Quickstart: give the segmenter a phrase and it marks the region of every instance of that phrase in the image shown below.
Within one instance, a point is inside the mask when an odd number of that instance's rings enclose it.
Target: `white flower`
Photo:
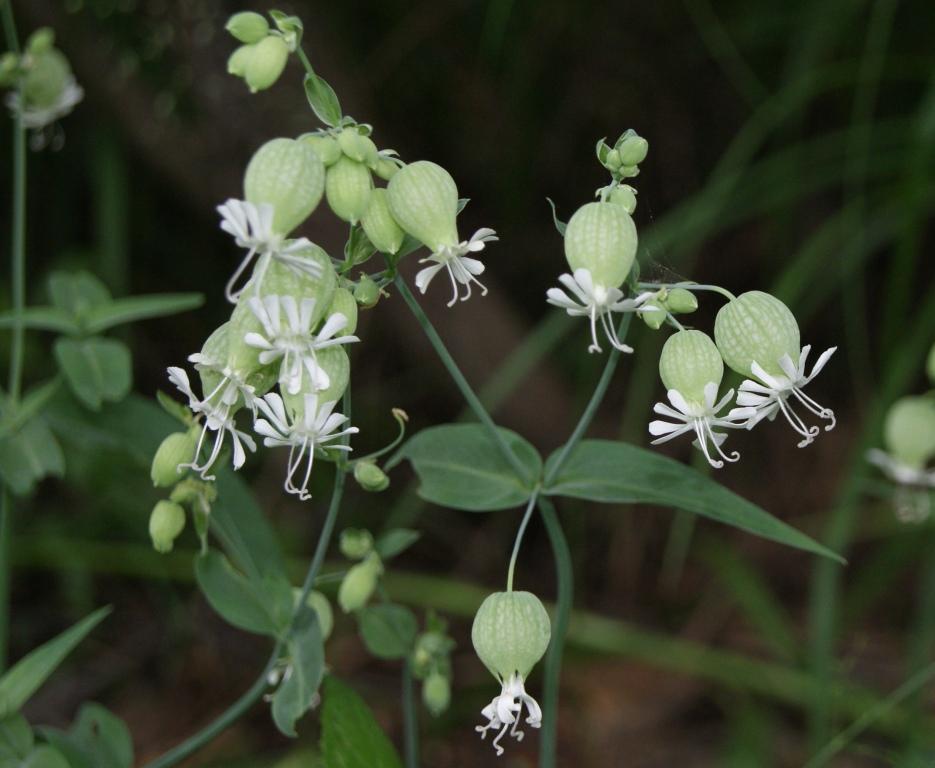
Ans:
[[[253,388],[230,375],[225,375],[215,389],[201,400],[195,395],[185,369],[171,366],[168,370],[170,380],[189,400],[189,407],[195,413],[204,415],[204,425],[192,461],[188,463],[179,465],[179,469],[188,467],[200,473],[204,480],[214,480],[213,476],[207,474],[220,454],[226,433],[230,435],[233,448],[233,465],[235,470],[240,468],[245,462],[244,444],[251,452],[255,450],[255,443],[250,435],[238,429],[233,418],[234,407],[241,397],[250,406],[253,400]],[[207,459],[199,465],[199,458],[208,432],[216,432],[214,443]],[[193,355],[197,363],[203,355]]]
[[[351,451],[350,446],[340,444],[334,445],[333,441],[346,435],[356,434],[359,430],[354,426],[335,431],[349,420],[344,415],[331,413],[337,402],[332,401],[319,404],[317,394],[304,394],[303,415],[299,418],[290,419],[281,396],[275,393],[269,393],[255,402],[266,418],[258,418],[254,425],[255,431],[264,437],[263,444],[268,447],[290,447],[284,490],[304,500],[311,498],[307,490],[311,474],[316,447],[326,446],[334,450]],[[301,482],[297,485],[294,479],[304,459],[306,466]]]
[[[83,99],[84,91],[71,76],[66,83],[56,103],[47,107],[29,107],[21,108],[21,101],[20,94],[14,91],[9,94],[6,101],[7,105],[13,113],[20,112],[23,126],[28,129],[40,130],[70,113],[75,106]]]
[[[726,434],[714,431],[714,428],[740,428],[755,414],[752,408],[733,409],[726,417],[716,416],[733,397],[734,391],[730,389],[721,400],[716,403],[718,384],[714,381],[704,386],[704,403],[689,402],[681,393],[674,389],[668,390],[667,396],[673,408],[661,402],[654,405],[654,412],[674,420],[676,423],[660,420],[650,422],[648,430],[656,439],[652,441],[653,445],[666,442],[688,432],[694,432],[696,439],[693,444],[700,449],[712,467],[721,468],[724,462],[712,457],[713,451],[727,462],[736,462],[740,457],[736,450],[729,455],[724,453],[720,447],[726,438]]]
[[[243,200],[229,199],[216,209],[221,215],[221,229],[234,237],[236,245],[249,251],[225,286],[225,297],[232,303],[236,302],[243,289],[234,291],[234,287],[256,255],[268,255],[281,261],[297,271],[306,273],[315,279],[322,275],[322,267],[313,260],[300,258],[296,255],[313,245],[307,238],[299,238],[286,243],[283,236],[272,230],[274,209],[271,204],[265,203],[257,205]]]
[[[326,371],[318,365],[316,351],[325,348],[359,341],[358,337],[352,335],[334,336],[348,324],[347,317],[339,312],[330,315],[316,336],[312,334],[312,323],[316,299],[307,297],[298,302],[291,296],[270,295],[263,298],[250,297],[249,306],[263,327],[265,335],[254,332],[247,333],[244,338],[245,344],[262,350],[259,355],[260,364],[267,365],[281,358],[280,382],[290,394],[298,394],[302,388],[303,375],[306,371],[315,390],[326,390],[330,385],[330,379]]]
[[[493,698],[490,704],[484,707],[481,714],[488,720],[487,724],[475,726],[475,729],[484,739],[488,730],[498,731],[492,743],[499,757],[505,750],[499,743],[508,730],[510,736],[520,741],[524,738],[524,732],[518,729],[524,705],[527,711],[526,723],[534,728],[541,728],[542,711],[536,700],[525,691],[523,678],[519,674],[514,674],[502,683],[501,694]]]
[[[913,466],[902,461],[879,449],[872,449],[866,453],[866,460],[879,468],[892,481],[901,485],[927,487],[935,489],[935,469]]]
[[[646,302],[656,296],[656,292],[644,292],[632,299],[625,299],[622,291],[617,288],[610,288],[594,284],[590,270],[582,267],[574,271],[573,275],[563,274],[558,279],[568,289],[568,293],[558,288],[550,288],[547,292],[547,302],[566,310],[570,316],[586,316],[590,318],[592,342],[588,349],[592,353],[602,351],[597,339],[597,322],[600,321],[609,342],[619,351],[629,353],[633,352],[633,348],[621,342],[611,321],[610,315],[615,312],[662,311],[654,307],[642,307]]]
[[[746,425],[749,430],[764,418],[773,420],[780,411],[792,427],[802,438],[797,447],[804,447],[810,444],[820,432],[819,426],[808,427],[792,407],[791,398],[798,400],[808,411],[824,420],[831,421],[825,428],[826,432],[831,430],[837,425],[833,411],[822,406],[803,392],[802,388],[820,372],[837,348],[833,347],[822,353],[806,377],[805,371],[806,363],[811,347],[807,345],[802,348],[797,366],[787,353],[777,362],[785,375],[775,376],[767,373],[756,360],[751,364],[751,373],[758,381],[747,379],[740,385],[737,400],[737,406],[753,408],[754,413]]]
[[[435,275],[443,268],[447,268],[453,291],[452,300],[448,303],[449,307],[453,306],[459,298],[463,301],[469,299],[472,293],[471,282],[476,283],[482,291],[482,295],[486,295],[487,289],[476,277],[484,272],[485,266],[480,260],[466,257],[465,254],[481,252],[485,247],[486,243],[498,240],[494,230],[487,228],[483,228],[476,231],[468,241],[463,241],[453,246],[444,246],[427,257],[421,259],[419,263],[434,262],[431,266],[425,267],[416,274],[415,283],[420,292],[424,294]],[[460,284],[465,287],[464,295],[460,296]]]

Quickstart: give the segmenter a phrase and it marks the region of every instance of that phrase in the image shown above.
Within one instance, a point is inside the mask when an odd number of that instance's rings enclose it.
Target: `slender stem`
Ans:
[[[520,462],[489,414],[465,378],[447,349],[443,341],[400,275],[398,275],[394,284],[416,318],[440,359],[471,409],[480,421],[487,429],[503,455],[520,477],[525,477],[528,471]]]
[[[538,505],[551,545],[556,566],[557,584],[556,606],[551,639],[544,665],[543,696],[543,713],[539,764],[539,768],[555,768],[557,761],[557,722],[562,656],[569,623],[573,599],[573,570],[570,550],[554,507],[549,499],[539,498]]]
[[[731,301],[737,297],[726,289],[715,285],[699,284],[691,282],[667,283],[660,283],[640,282],[636,284],[640,289],[655,290],[666,288],[670,289],[675,288],[681,288],[693,291],[710,291],[719,293]]]
[[[410,662],[407,658],[403,665],[402,674],[402,699],[404,730],[404,744],[405,764],[406,768],[418,768],[419,762],[418,715],[415,702],[413,674]]]
[[[511,593],[513,586],[514,572],[523,537],[535,507],[538,496],[538,488],[530,497],[529,501],[517,532],[508,569],[507,582],[507,591]]]

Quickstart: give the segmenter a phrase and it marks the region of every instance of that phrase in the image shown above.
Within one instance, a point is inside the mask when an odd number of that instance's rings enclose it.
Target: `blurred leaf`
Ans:
[[[83,324],[86,331],[90,333],[98,333],[118,325],[151,318],[162,317],[198,308],[203,304],[204,298],[201,294],[193,293],[165,294],[134,296],[114,300],[105,305],[95,307],[89,311]]]
[[[375,544],[376,551],[383,560],[388,560],[400,554],[414,544],[421,536],[420,532],[411,529],[401,528],[395,528],[387,531],[379,536]]]
[[[315,74],[307,73],[304,82],[305,91],[309,103],[319,120],[330,127],[337,126],[342,117],[341,107],[336,94],[332,87],[322,78]]]
[[[392,744],[380,728],[371,711],[361,697],[348,686],[330,674],[324,681],[323,698],[321,748],[325,764],[330,768],[402,768],[402,763]]]
[[[117,340],[94,337],[85,339],[60,338],[55,342],[54,351],[61,370],[76,397],[93,410],[99,410],[103,401],[120,401],[130,392],[132,376],[130,352],[126,345]]]
[[[282,680],[272,698],[272,717],[278,729],[285,735],[296,737],[295,724],[311,707],[321,684],[324,671],[324,655],[323,642],[317,616],[314,610],[306,606],[297,616],[287,641],[289,664]]]
[[[94,275],[86,271],[72,272],[55,271],[49,276],[49,294],[54,305],[69,314],[76,319],[83,319],[92,308],[109,303],[111,299],[110,293],[104,284]]]
[[[68,732],[50,728],[40,728],[41,735],[66,757],[69,768],[132,768],[134,756],[132,737],[125,722],[98,703],[86,703],[81,708],[74,724]]]
[[[69,654],[112,610],[104,606],[53,639],[34,650],[21,659],[0,678],[0,717],[5,717],[19,710]]]
[[[629,444],[603,440],[584,440],[576,447],[556,477],[544,491],[550,495],[565,496],[609,503],[646,503],[683,509],[777,542],[843,562],[837,554],[748,501],[730,491],[694,469],[666,457]],[[557,456],[555,452],[546,464],[546,477]]]
[[[49,746],[40,746],[28,756],[25,760],[20,763],[13,763],[19,768],[71,768],[66,760],[59,751]]]
[[[60,477],[64,475],[64,458],[60,445],[42,418],[36,416],[18,429],[0,438],[0,477],[14,494],[22,495],[31,491],[35,483],[47,476],[52,475]]]
[[[14,768],[22,764],[22,760],[32,752],[34,743],[34,736],[31,728],[23,716],[19,714],[13,714],[0,721],[0,768]]]
[[[386,603],[362,608],[358,613],[360,633],[365,645],[370,653],[379,658],[394,659],[404,658],[412,650],[418,630],[418,622],[412,611],[404,606]]]
[[[292,588],[287,581],[276,582],[269,580],[263,583],[252,582],[235,570],[224,555],[214,550],[209,550],[195,560],[195,573],[200,589],[214,610],[229,623],[246,631],[275,636],[284,628],[283,615],[287,621],[292,607]]]
[[[174,399],[161,390],[157,390],[156,395],[156,400],[166,413],[179,421],[187,427],[191,426],[193,422],[192,413],[185,405]]]
[[[541,459],[533,446],[514,432],[499,427],[501,434],[524,468],[523,477],[518,476],[481,424],[454,424],[434,427],[421,431],[409,440],[386,464],[387,471],[404,459],[409,459],[420,480],[419,495],[426,500],[447,507],[472,511],[486,511],[513,508],[526,502],[541,473]]]
[[[36,306],[24,308],[21,317],[25,329],[50,331],[69,334],[77,334],[80,329],[78,325],[68,313],[57,307]],[[13,328],[16,324],[16,314],[11,311],[0,313],[0,328],[5,329]]]

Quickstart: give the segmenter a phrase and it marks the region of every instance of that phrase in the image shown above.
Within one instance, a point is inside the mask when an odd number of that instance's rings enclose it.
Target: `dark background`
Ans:
[[[804,451],[781,423],[732,438],[744,460],[718,473],[718,480],[844,553],[850,564],[834,572],[808,555],[657,509],[564,505],[563,518],[576,560],[576,606],[609,620],[570,639],[560,718],[561,766],[796,766],[825,741],[808,724],[814,691],[845,680],[877,702],[931,658],[935,605],[930,526],[897,523],[888,489],[870,485],[861,453],[879,441],[879,419],[894,396],[924,390],[923,359],[935,335],[930,254],[935,158],[934,6],[928,1],[797,0],[792,2],[383,2],[281,3],[305,21],[305,48],[317,70],[336,87],[346,114],[373,125],[377,146],[445,165],[471,202],[461,218],[461,236],[490,225],[502,238],[484,253],[489,296],[445,310],[446,287],[434,284],[424,304],[468,377],[496,403],[495,417],[547,451],[562,442],[589,395],[602,361],[586,354],[586,327],[564,322],[543,296],[566,266],[545,196],[565,219],[607,179],[594,157],[594,142],[632,127],[649,140],[650,154],[637,181],[642,274],[775,292],[797,312],[805,344],[840,348],[809,393],[838,413],[838,427]],[[20,35],[51,24],[87,97],[63,124],[65,147],[30,156],[28,254],[30,299],[45,303],[45,277],[52,268],[91,268],[118,294],[186,290],[207,295],[202,311],[132,327],[136,390],[147,395],[166,388],[164,367],[182,362],[224,318],[223,286],[240,255],[219,228],[214,205],[240,194],[243,168],[258,144],[318,127],[304,97],[296,61],[272,90],[253,96],[224,66],[235,43],[222,31],[227,15],[248,6],[211,0],[18,0]],[[69,483],[47,482],[17,520],[13,656],[45,639],[92,605],[111,601],[116,614],[30,706],[32,719],[62,724],[84,698],[100,700],[128,720],[142,761],[194,731],[248,686],[267,649],[215,618],[191,583],[192,533],[165,559],[148,550],[145,522],[155,497],[140,469],[119,470],[119,458],[69,455]],[[407,595],[415,609],[437,600],[450,604],[457,649],[453,709],[439,721],[423,722],[425,766],[487,765],[494,758],[472,729],[494,686],[469,646],[470,607],[454,611],[465,584],[500,586],[519,513],[478,516],[420,505],[404,468],[384,495],[351,494],[341,525],[415,524],[425,536],[392,570],[444,577]],[[378,447],[392,437],[391,406],[409,411],[412,430],[458,418],[464,405],[398,296],[362,315],[353,361],[355,411],[362,451]],[[664,333],[640,327],[592,432],[645,444],[652,403],[664,395],[655,368]],[[368,697],[391,736],[399,738],[398,667],[369,659],[346,618],[327,647],[329,663]],[[280,493],[281,458],[267,453],[246,470],[260,501],[295,556],[310,552],[323,514],[320,500],[304,506]],[[906,703],[897,725],[871,729],[835,766],[931,765],[908,747],[925,731],[932,700],[926,695]],[[260,707],[190,765],[272,766],[290,750]],[[520,559],[517,585],[554,597],[552,564],[543,531],[533,524]],[[346,232],[322,204],[301,233],[339,254]],[[26,372],[36,381],[51,369],[47,337],[30,334]],[[836,615],[833,659],[815,641],[822,615]],[[536,737],[504,756],[502,765],[534,765]],[[708,295],[691,323],[709,331],[720,301]],[[693,451],[687,441],[667,445],[666,453],[690,462]],[[300,747],[315,746],[315,717],[301,731]],[[840,707],[835,731],[856,715]],[[519,350],[534,353],[532,367],[523,367]]]

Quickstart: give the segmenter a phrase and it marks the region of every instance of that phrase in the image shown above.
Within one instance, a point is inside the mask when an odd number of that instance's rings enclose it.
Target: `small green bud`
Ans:
[[[243,77],[252,93],[270,88],[278,80],[286,65],[290,51],[284,40],[277,36],[269,36],[254,44],[254,49],[248,61]]]
[[[378,156],[377,161],[373,164],[372,169],[377,176],[385,181],[390,181],[395,174],[400,168],[399,163],[385,156]]]
[[[686,289],[680,288],[675,288],[668,291],[664,303],[665,306],[670,312],[682,314],[694,312],[698,307],[698,302],[694,293]]]
[[[41,55],[53,49],[55,38],[54,31],[48,27],[43,27],[34,31],[28,38],[24,47],[26,52],[33,55]]]
[[[887,413],[884,425],[884,442],[888,452],[902,462],[914,468],[923,468],[935,455],[935,399],[923,396],[912,396],[902,398],[894,403]]]
[[[167,553],[171,551],[175,540],[185,528],[186,516],[184,509],[178,504],[170,501],[162,500],[156,504],[151,514],[149,522],[149,531],[154,549],[161,553]]]
[[[371,553],[366,560],[352,567],[346,575],[340,586],[338,594],[338,602],[344,613],[351,613],[363,607],[369,600],[376,588],[378,577],[384,571],[379,558],[375,553]]]
[[[472,641],[479,658],[496,678],[505,681],[516,673],[525,679],[534,665],[542,658],[550,642],[551,629],[549,617],[541,601],[533,594],[524,591],[492,593],[484,600],[475,617],[472,628]]]
[[[437,717],[447,710],[450,703],[451,694],[449,681],[445,676],[435,671],[429,675],[423,684],[422,693],[425,706],[433,716]]]
[[[715,322],[715,340],[725,363],[733,370],[745,376],[752,375],[751,367],[753,362],[758,363],[768,374],[785,377],[779,364],[784,355],[789,355],[794,363],[798,363],[800,352],[800,338],[798,325],[792,312],[778,299],[769,294],[758,291],[749,291],[730,301],[719,310]]]
[[[617,144],[616,149],[618,151],[621,165],[626,166],[635,166],[642,162],[647,156],[649,146],[647,140],[637,135],[633,134],[625,138]]]
[[[238,41],[248,44],[257,43],[266,37],[269,32],[269,24],[263,16],[255,12],[245,11],[231,16],[226,25],[226,30]]]
[[[367,209],[373,189],[373,183],[370,171],[364,164],[344,156],[328,168],[325,184],[325,192],[328,203],[334,213],[340,218],[353,224],[359,221]]]
[[[575,212],[567,224],[564,241],[566,259],[573,271],[582,268],[589,270],[595,284],[608,288],[622,285],[631,269],[636,253],[638,239],[635,224],[624,206],[606,202],[593,202],[584,205]]]
[[[614,203],[623,206],[631,216],[637,207],[636,190],[629,185],[624,184],[616,187],[612,190],[608,196],[608,202]]]
[[[377,163],[378,151],[376,146],[370,138],[361,134],[356,128],[348,127],[342,130],[337,139],[340,148],[344,155],[355,161],[369,165]]]
[[[364,308],[369,309],[373,307],[378,303],[382,293],[377,283],[365,274],[360,279],[354,287],[354,296],[357,302]]]
[[[371,461],[361,461],[354,464],[354,478],[363,490],[371,492],[380,492],[389,487],[390,482],[389,478],[381,468]]]
[[[299,137],[299,141],[307,144],[312,147],[323,163],[327,167],[334,164],[342,155],[341,147],[335,137],[327,134],[311,133],[307,133]]]
[[[326,596],[320,592],[315,590],[311,590],[308,595],[305,604],[315,611],[323,640],[327,640],[330,636],[333,629],[334,620],[332,607]],[[301,596],[301,589],[293,589],[294,601],[296,604]]]
[[[405,234],[390,212],[387,190],[378,187],[371,193],[369,204],[361,220],[361,224],[368,238],[379,251],[394,255],[398,252],[402,244]]]
[[[373,550],[374,546],[374,541],[370,532],[364,529],[345,529],[341,534],[339,547],[342,554],[351,559],[363,559],[369,555]]]
[[[621,159],[620,154],[617,149],[612,149],[607,154],[604,160],[604,165],[612,170],[616,170],[621,164]]]
[[[241,45],[232,52],[227,62],[227,72],[234,76],[244,78],[249,64],[252,58],[254,49],[253,45]]]
[[[453,178],[443,167],[428,161],[418,161],[407,165],[394,174],[387,187],[389,208],[392,216],[403,230],[435,252],[446,246],[458,245],[459,240],[456,221],[458,201],[458,191]]]
[[[151,478],[155,487],[169,487],[175,485],[184,475],[178,471],[179,465],[187,463],[193,460],[197,442],[193,434],[182,432],[169,434],[162,442],[155,453],[151,467]]]
[[[665,308],[658,300],[653,299],[643,303],[643,309],[648,311],[639,311],[639,316],[648,327],[653,330],[658,330],[665,322],[667,315]]]
[[[342,314],[347,319],[347,323],[340,332],[340,335],[353,335],[356,331],[358,319],[358,309],[357,302],[352,292],[345,288],[338,288],[334,293],[331,304],[326,313],[327,318],[333,314],[338,313]]]
[[[667,390],[677,390],[688,402],[704,406],[705,401],[704,387],[712,382],[719,386],[723,376],[724,364],[715,344],[707,334],[697,330],[684,330],[673,334],[667,340],[660,355],[659,366],[660,375]]]
[[[61,52],[54,48],[32,56],[22,81],[21,90],[24,105],[28,108],[49,108],[58,103],[71,77],[71,70],[67,60]]]
[[[245,199],[256,205],[263,203],[272,204],[274,211],[273,229],[280,234],[286,235],[297,227],[314,211],[321,199],[324,186],[325,170],[322,162],[309,144],[286,138],[278,138],[267,142],[258,149],[248,164],[244,180]]]

